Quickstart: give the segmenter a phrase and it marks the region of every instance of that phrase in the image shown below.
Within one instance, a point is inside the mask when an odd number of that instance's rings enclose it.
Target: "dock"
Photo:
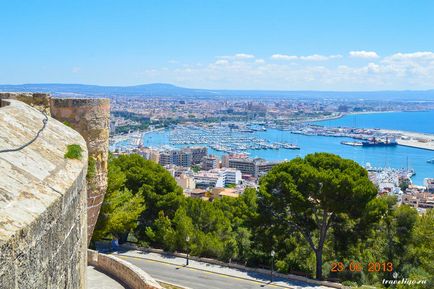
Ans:
[[[390,130],[382,129],[378,131],[385,134],[395,135],[398,145],[434,151],[434,134],[430,134],[413,132],[394,130]]]

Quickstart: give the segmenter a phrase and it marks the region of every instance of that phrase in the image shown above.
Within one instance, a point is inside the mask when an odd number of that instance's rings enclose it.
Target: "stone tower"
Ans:
[[[109,99],[75,99],[51,98],[50,102],[51,116],[78,131],[86,141],[88,149],[88,156],[87,195],[87,207],[88,227],[87,229],[88,243],[90,242],[107,187],[107,166],[108,156],[109,134],[110,103]]]

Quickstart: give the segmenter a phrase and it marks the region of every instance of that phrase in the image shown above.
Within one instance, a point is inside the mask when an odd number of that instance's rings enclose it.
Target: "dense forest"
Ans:
[[[279,272],[300,274],[321,279],[326,278],[340,281],[348,285],[373,284],[380,287],[382,278],[391,279],[394,271],[407,278],[428,280],[432,285],[434,273],[434,210],[429,210],[421,216],[415,209],[405,205],[398,206],[396,198],[389,196],[378,197],[376,187],[369,181],[366,170],[353,161],[344,159],[332,154],[318,153],[280,164],[260,179],[259,190],[249,188],[238,198],[223,197],[212,201],[185,197],[172,176],[162,167],[135,154],[109,158],[109,180],[107,192],[93,237],[93,241],[105,238],[117,238],[122,242],[133,240],[146,247],[161,248],[168,251],[189,252],[193,255],[210,257],[229,262],[236,262],[255,267],[271,267],[271,250],[275,251],[274,266]],[[368,272],[369,262],[384,264],[378,272]],[[364,266],[358,270],[349,270],[348,265],[359,263]],[[418,285],[411,288],[429,288],[428,285]]]

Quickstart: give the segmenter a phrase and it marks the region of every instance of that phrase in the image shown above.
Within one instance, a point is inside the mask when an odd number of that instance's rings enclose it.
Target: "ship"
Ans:
[[[391,139],[387,138],[384,140],[376,139],[375,137],[371,139],[366,141],[364,141],[362,142],[362,146],[395,146],[398,144],[395,139]]]
[[[295,150],[300,150],[300,147],[294,144],[285,144],[284,143],[283,148]]]
[[[434,164],[434,158],[432,159],[427,161],[427,163]]]
[[[351,146],[363,146],[363,143],[361,142],[354,142],[346,141],[342,141],[341,144]]]

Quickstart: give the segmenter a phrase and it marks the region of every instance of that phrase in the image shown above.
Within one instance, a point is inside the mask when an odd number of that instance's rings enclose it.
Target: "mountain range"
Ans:
[[[370,100],[390,100],[413,101],[434,101],[434,89],[430,90],[411,90],[389,91],[291,91],[269,90],[223,90],[201,89],[179,87],[171,84],[158,83],[129,86],[107,86],[80,84],[46,83],[38,84],[22,84],[16,85],[0,84],[0,91],[44,92],[48,92],[56,96],[61,96],[70,95],[75,96],[98,97],[104,96],[107,97],[157,97],[182,98],[227,98],[231,97],[261,99],[312,99],[316,98],[321,99],[342,99],[355,100],[359,99]]]

